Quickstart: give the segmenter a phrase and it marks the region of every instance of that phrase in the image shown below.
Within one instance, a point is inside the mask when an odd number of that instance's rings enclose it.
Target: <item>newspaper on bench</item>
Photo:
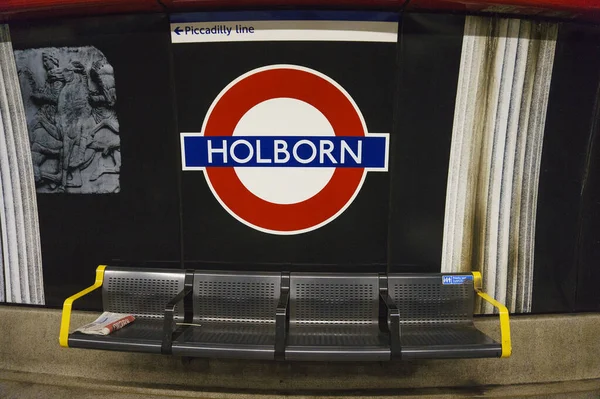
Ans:
[[[77,329],[76,331],[86,334],[93,335],[107,335],[126,326],[135,320],[134,315],[126,314],[105,312],[93,322],[85,325]]]

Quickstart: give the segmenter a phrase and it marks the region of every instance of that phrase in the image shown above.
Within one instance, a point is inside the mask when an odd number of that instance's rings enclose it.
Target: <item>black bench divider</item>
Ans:
[[[280,295],[276,311],[276,332],[275,355],[275,360],[285,360],[285,349],[287,338],[287,333],[289,326],[289,311],[290,289],[290,276],[289,272],[283,272],[281,278]]]
[[[193,299],[192,295],[193,291],[194,275],[194,270],[186,270],[184,284],[184,289],[175,296],[165,307],[163,337],[161,348],[161,353],[170,355],[172,352],[172,346],[174,331],[173,327],[175,310],[177,305],[183,300],[184,308],[184,323],[191,323],[193,315]]]
[[[379,319],[380,328],[385,328],[389,334],[390,340],[391,360],[397,360],[401,359],[401,337],[400,314],[397,306],[391,296],[389,296],[387,275],[383,274],[379,274],[379,281],[380,309],[380,321]]]

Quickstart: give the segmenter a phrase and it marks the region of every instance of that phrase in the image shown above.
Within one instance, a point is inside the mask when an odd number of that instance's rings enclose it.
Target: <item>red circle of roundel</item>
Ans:
[[[281,66],[258,70],[245,76],[225,90],[215,102],[208,116],[203,130],[205,136],[217,136],[232,135],[238,122],[255,105],[274,98],[291,98],[303,101],[318,109],[328,120],[336,135],[351,136],[365,136],[365,129],[358,110],[345,93],[328,80],[305,68],[299,69],[289,66]],[[260,198],[247,189],[241,182],[233,168],[207,167],[205,172],[214,193],[230,212],[246,223],[259,229],[281,234],[292,234],[313,229],[336,217],[352,200],[360,186],[365,173],[364,168],[337,168],[326,186],[312,197],[300,202],[291,204],[276,204]]]

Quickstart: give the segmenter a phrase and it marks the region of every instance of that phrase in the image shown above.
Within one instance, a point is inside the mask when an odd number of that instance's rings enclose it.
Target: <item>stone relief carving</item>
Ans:
[[[114,70],[102,52],[94,47],[73,48],[46,48],[15,51],[15,55],[22,95],[26,113],[37,193],[117,193],[120,189],[120,174],[121,162],[119,124],[115,108],[117,99]]]

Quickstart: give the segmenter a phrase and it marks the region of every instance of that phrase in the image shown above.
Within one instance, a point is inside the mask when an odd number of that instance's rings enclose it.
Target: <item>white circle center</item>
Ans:
[[[318,109],[307,103],[297,99],[287,98],[274,98],[255,105],[241,118],[233,132],[233,136],[335,136],[333,128],[327,119]],[[321,191],[329,182],[336,168],[260,167],[235,167],[234,170],[244,186],[254,194],[263,200],[278,204],[293,204],[309,199]]]

